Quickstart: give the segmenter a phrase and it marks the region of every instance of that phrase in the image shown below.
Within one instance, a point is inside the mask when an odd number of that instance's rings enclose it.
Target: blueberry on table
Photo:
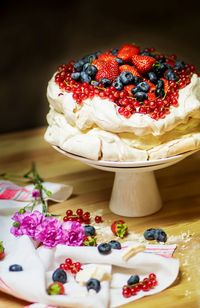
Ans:
[[[91,82],[91,78],[86,72],[82,71],[81,74],[81,81],[83,82],[90,83]]]
[[[90,278],[88,282],[87,280],[86,286],[88,291],[91,289],[95,290],[97,293],[100,291],[101,287],[100,281],[96,279],[92,278],[91,279]]]
[[[149,228],[151,229],[147,229],[144,233],[145,234],[143,234],[145,239],[148,240],[154,240],[155,238],[155,233],[156,229],[154,228]]]
[[[154,236],[155,240],[158,242],[166,242],[167,240],[167,235],[164,230],[160,229],[156,229]]]
[[[158,80],[158,79],[155,73],[153,72],[149,72],[147,75],[149,79],[153,84],[157,84]]]
[[[116,90],[121,91],[123,89],[123,85],[121,81],[117,80],[115,80],[112,85],[114,86]]]
[[[62,269],[59,268],[57,269],[53,272],[52,279],[54,282],[59,282],[63,284],[65,284],[67,281],[67,276],[66,272]]]
[[[23,269],[22,266],[17,264],[14,264],[9,266],[9,271],[15,272],[19,272],[24,270]]]
[[[89,225],[85,225],[84,227],[85,235],[88,236],[94,236],[96,232],[95,228],[93,226]]]
[[[176,81],[178,80],[178,78],[174,71],[172,69],[168,69],[165,73],[165,78],[169,80]]]
[[[104,87],[107,87],[111,85],[111,81],[107,78],[102,78],[101,80],[100,78],[100,83],[103,84]]]
[[[112,240],[108,243],[110,244],[112,249],[121,249],[121,243],[120,242],[115,240]]]
[[[111,245],[108,243],[103,243],[99,244],[97,248],[98,248],[99,253],[104,254],[102,255],[106,255],[110,253],[111,251]]]
[[[127,283],[128,285],[132,285],[138,283],[139,283],[140,279],[138,275],[131,275],[128,280]]]
[[[88,65],[86,69],[85,70],[86,73],[90,76],[91,76],[91,77],[96,75],[97,71],[97,70],[96,66],[92,65]]]
[[[82,71],[84,63],[82,60],[80,60],[74,63],[74,69],[79,72]]]

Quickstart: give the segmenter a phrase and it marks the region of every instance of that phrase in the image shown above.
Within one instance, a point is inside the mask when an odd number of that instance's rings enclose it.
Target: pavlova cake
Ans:
[[[45,136],[46,141],[68,152],[94,160],[121,161],[141,161],[165,158],[200,148],[200,80],[194,66],[183,62],[174,55],[163,55],[153,48],[142,49],[134,44],[124,44],[118,49],[114,49],[103,52],[95,52],[80,59],[60,66],[49,82],[47,90],[47,95],[50,106],[50,110],[47,116],[48,126]]]

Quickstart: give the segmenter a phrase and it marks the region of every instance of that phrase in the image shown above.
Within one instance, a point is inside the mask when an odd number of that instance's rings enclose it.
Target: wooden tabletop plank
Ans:
[[[163,208],[157,213],[150,216],[139,218],[126,218],[129,230],[141,237],[144,230],[151,227],[162,227],[167,233],[169,238],[169,242],[177,243],[178,247],[175,253],[175,257],[179,258],[181,263],[180,274],[175,283],[166,290],[156,295],[146,297],[134,302],[134,307],[138,308],[149,307],[200,307],[200,290],[199,286],[200,270],[200,229],[199,225],[200,211],[200,154],[197,153],[170,167],[156,171],[156,176],[163,202]],[[109,211],[108,205],[114,178],[114,172],[107,172],[95,169],[80,162],[66,157],[56,151],[44,141],[43,136],[45,128],[40,128],[32,130],[2,135],[0,137],[0,173],[5,172],[24,174],[30,167],[32,161],[35,161],[40,174],[45,180],[60,183],[71,184],[74,188],[72,197],[68,200],[60,204],[51,204],[50,210],[63,216],[67,208],[76,209],[80,207],[93,213],[101,213],[104,218],[104,223],[109,226],[110,222],[119,217]],[[0,292],[0,308],[8,307],[17,308],[26,306],[26,302]],[[127,308],[133,307],[133,303],[123,306]]]

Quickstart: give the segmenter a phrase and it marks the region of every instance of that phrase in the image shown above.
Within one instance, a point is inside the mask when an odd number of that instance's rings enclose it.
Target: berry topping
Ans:
[[[60,295],[64,294],[64,287],[62,283],[59,282],[55,282],[50,285],[49,286],[47,290],[47,293],[50,295]]]
[[[96,232],[95,228],[93,226],[89,225],[85,225],[84,228],[84,229],[86,236],[94,236]]]
[[[95,236],[87,236],[83,242],[83,245],[86,246],[97,246],[97,240]]]
[[[17,264],[14,264],[9,266],[9,271],[15,272],[19,272],[24,270],[23,269],[22,266]]]
[[[98,293],[100,291],[101,287],[100,281],[96,279],[92,278],[88,280],[86,284],[86,285],[88,291],[92,289],[96,291]]]
[[[110,244],[112,249],[119,249],[117,250],[121,249],[121,243],[120,242],[115,240],[112,240],[108,243]]]
[[[95,222],[98,223],[102,223],[103,221],[102,217],[97,215],[96,217],[95,215]]]
[[[108,243],[102,243],[100,244],[99,244],[97,248],[98,248],[98,250],[101,254],[106,255],[110,253],[111,251],[111,245]]]
[[[65,284],[67,281],[67,275],[65,271],[63,269],[59,268],[57,269],[53,272],[52,279],[55,282],[59,282],[63,284]]]
[[[140,279],[138,275],[131,275],[128,280],[127,283],[128,285],[132,285],[138,283],[139,283]]]
[[[119,50],[117,56],[125,61],[129,61],[133,58],[131,57],[140,53],[140,48],[138,46],[131,44],[124,44]]]
[[[135,55],[132,57],[132,61],[133,63],[136,67],[139,72],[143,74],[151,70],[153,66],[153,64],[157,61],[153,58],[148,56],[139,55]]]
[[[167,116],[171,111],[179,105],[179,90],[185,87],[190,83],[193,73],[197,73],[194,66],[177,59],[175,55],[165,55],[160,53],[153,48],[147,48],[141,51],[139,47],[133,44],[124,44],[118,49],[113,49],[103,53],[97,52],[83,57],[75,62],[71,62],[65,65],[60,66],[55,76],[55,81],[61,90],[58,96],[62,95],[66,92],[71,93],[74,100],[80,105],[88,98],[92,101],[94,97],[98,96],[102,99],[107,99],[113,102],[116,106],[117,112],[128,119],[135,114],[143,114],[147,115],[156,121]],[[72,220],[76,220],[76,216],[66,215],[64,221]],[[90,224],[89,220],[84,220],[82,216],[79,221]]]
[[[123,238],[127,235],[128,231],[128,228],[126,224],[123,220],[116,220],[118,221],[114,221],[111,226],[111,229],[114,234],[115,235],[121,238]]]
[[[143,234],[145,239],[148,240],[154,240],[155,238],[155,233],[156,229],[154,228],[149,228],[151,229],[147,229],[144,233],[145,234]]]

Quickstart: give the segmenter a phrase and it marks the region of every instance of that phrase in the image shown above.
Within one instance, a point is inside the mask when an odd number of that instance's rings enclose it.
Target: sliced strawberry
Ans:
[[[5,251],[4,253],[5,250],[3,244],[3,242],[0,242],[0,260],[2,260],[5,256]]]
[[[135,85],[130,85],[132,84],[126,86],[125,85],[124,90],[126,90],[130,96],[134,96],[133,95],[131,91],[134,87],[135,89]]]
[[[102,69],[104,67],[105,63],[105,62],[106,61],[97,59],[93,61],[92,64],[92,65],[96,66],[98,70]]]
[[[64,294],[64,287],[62,283],[58,282],[53,282],[55,283],[50,284],[47,290],[47,293],[50,295],[60,295]]]
[[[116,58],[115,56],[109,53],[102,53],[104,54],[100,54],[98,58],[98,60],[108,61],[112,60]]]
[[[131,72],[134,76],[140,76],[139,71],[138,73],[137,69],[130,65],[121,65],[119,68],[120,72],[127,71]]]
[[[133,58],[131,57],[140,53],[140,48],[137,46],[133,44],[124,44],[119,50],[117,56],[125,61],[129,61]]]
[[[119,66],[117,62],[114,60],[110,60],[112,61],[101,61],[105,63],[103,65],[101,62],[101,66],[98,71],[95,78],[96,78],[97,81],[101,81],[99,80],[103,78],[107,78],[112,81],[113,81],[118,77],[119,73]]]
[[[115,235],[121,238],[124,238],[128,233],[128,228],[126,224],[123,220],[116,220],[118,221],[114,221],[111,226],[111,229],[114,234]]]
[[[153,57],[140,55],[135,55],[132,57],[132,61],[133,63],[136,67],[139,72],[143,74],[151,70],[151,69],[153,65],[156,61]]]

